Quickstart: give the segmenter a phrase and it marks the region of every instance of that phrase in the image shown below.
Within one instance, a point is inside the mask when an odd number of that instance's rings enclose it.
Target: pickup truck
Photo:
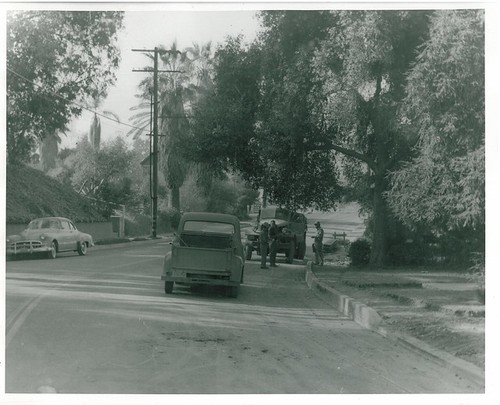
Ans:
[[[167,253],[164,260],[162,279],[165,283],[165,294],[172,294],[175,283],[193,286],[200,285],[214,285],[225,286],[228,295],[234,298],[238,296],[239,286],[243,283],[244,263],[244,256],[240,230],[240,223],[237,217],[228,214],[208,213],[186,213],[181,218],[178,229],[173,242],[171,252]]]

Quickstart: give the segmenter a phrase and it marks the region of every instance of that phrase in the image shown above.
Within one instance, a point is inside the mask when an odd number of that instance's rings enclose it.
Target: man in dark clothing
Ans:
[[[270,246],[270,266],[273,267],[277,267],[276,262],[277,247],[278,241],[278,233],[279,231],[274,220],[271,221],[271,226],[269,230]]]
[[[260,243],[261,265],[261,269],[267,269],[266,263],[266,259],[268,251],[269,235],[268,231],[269,225],[266,221],[261,225],[260,238]]]
[[[318,220],[315,224],[315,226],[317,231],[315,236],[314,237],[315,263],[317,265],[323,266],[323,241],[324,233],[323,229],[322,229],[319,221]]]

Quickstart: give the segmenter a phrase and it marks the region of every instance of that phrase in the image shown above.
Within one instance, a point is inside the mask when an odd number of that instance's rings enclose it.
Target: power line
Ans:
[[[67,99],[52,90],[48,90],[49,93],[71,104],[73,104],[83,109],[93,113],[99,116],[122,125],[135,129],[145,132],[147,132],[147,130],[143,128],[137,127],[129,124],[123,123],[118,120],[98,112],[82,105],[78,103]],[[7,67],[7,71],[32,84],[42,89],[42,85],[36,83],[21,75]]]

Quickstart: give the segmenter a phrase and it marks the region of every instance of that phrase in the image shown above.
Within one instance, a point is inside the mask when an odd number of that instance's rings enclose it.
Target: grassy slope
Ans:
[[[89,205],[88,201],[83,198],[72,189],[47,176],[43,173],[29,167],[17,167],[8,165],[6,172],[6,221],[11,224],[26,223],[35,218],[45,216],[61,216],[69,218],[76,222],[97,222],[106,220],[98,212]]]

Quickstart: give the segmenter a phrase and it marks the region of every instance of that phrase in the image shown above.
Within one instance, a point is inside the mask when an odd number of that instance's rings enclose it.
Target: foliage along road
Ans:
[[[165,296],[160,278],[163,254],[170,248],[164,240],[94,248],[85,258],[74,254],[61,255],[57,260],[35,259],[8,261],[6,271],[6,393],[33,393],[40,392],[113,394],[208,393],[266,394],[321,393],[446,393],[473,392],[474,388],[466,385],[449,370],[367,330],[347,319],[315,296],[304,283],[304,266],[297,262],[290,266],[280,261],[278,269],[260,270],[257,259],[246,263],[245,282],[237,299],[226,298],[222,292],[215,289],[190,290],[176,286],[173,295]]]

